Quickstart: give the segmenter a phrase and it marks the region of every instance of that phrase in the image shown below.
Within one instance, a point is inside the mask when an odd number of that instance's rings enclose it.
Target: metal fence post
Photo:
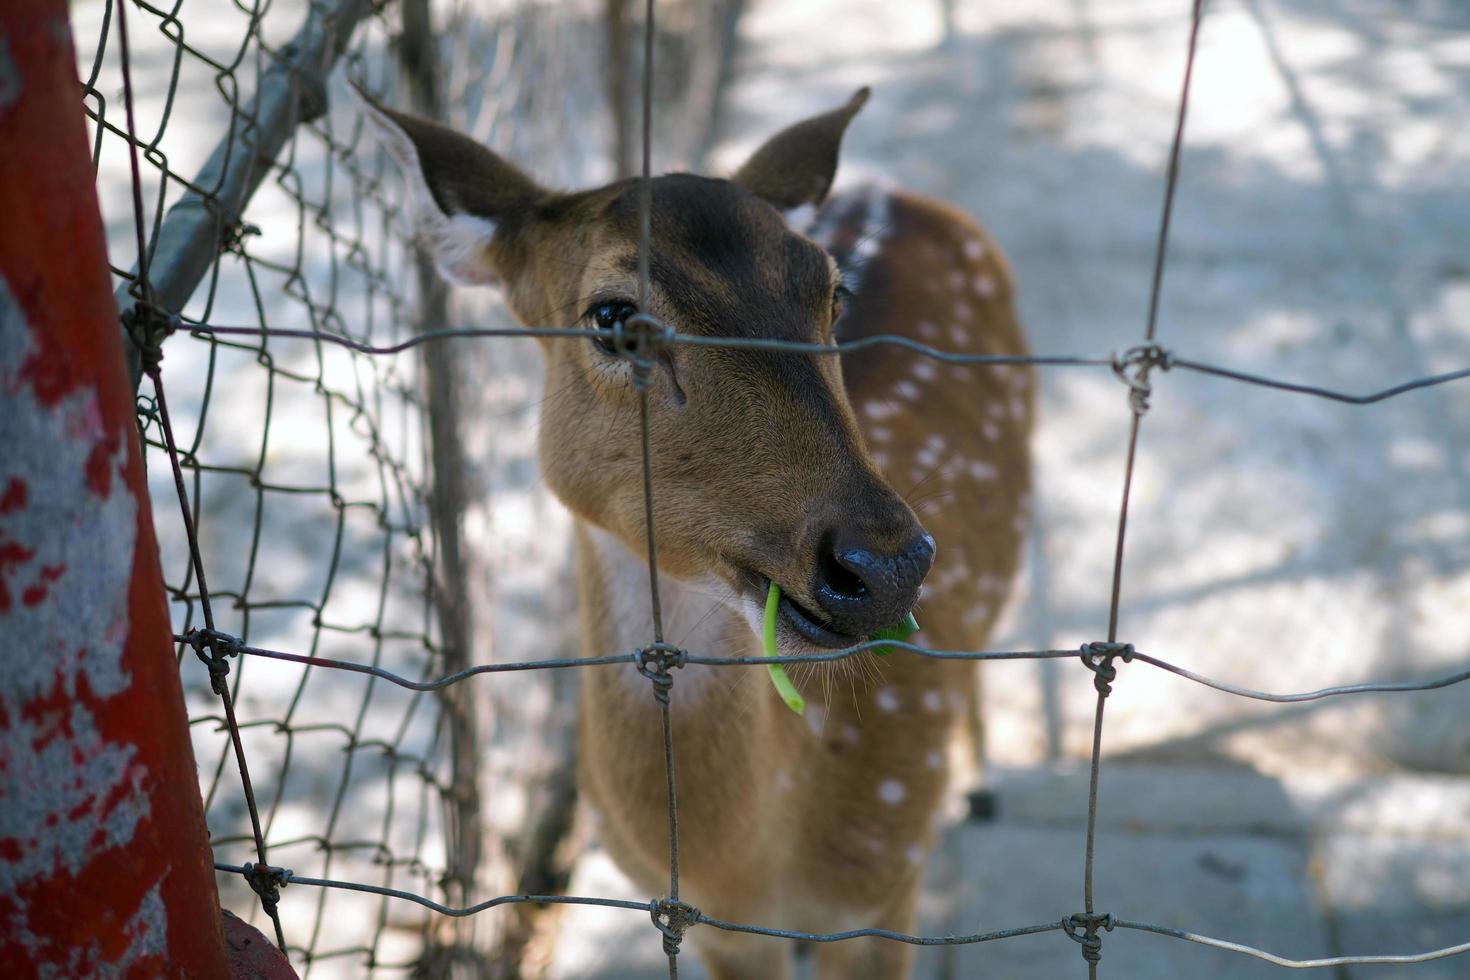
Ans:
[[[0,386],[0,753],[0,976],[227,976],[220,913],[146,488],[137,429],[82,115],[77,110],[79,86],[65,0],[0,5]]]

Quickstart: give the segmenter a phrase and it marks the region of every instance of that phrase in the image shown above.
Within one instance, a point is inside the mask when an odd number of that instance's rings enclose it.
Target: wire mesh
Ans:
[[[967,936],[916,936],[875,929],[822,934],[717,920],[680,901],[677,787],[668,710],[682,665],[758,666],[770,658],[705,656],[666,644],[661,628],[646,389],[641,396],[643,472],[653,634],[643,648],[596,657],[500,662],[446,671],[440,623],[434,612],[436,537],[430,525],[425,407],[414,368],[391,356],[425,344],[528,334],[503,328],[432,329],[405,337],[417,296],[403,218],[379,193],[383,161],[363,167],[357,128],[320,116],[289,126],[280,152],[258,160],[282,209],[256,227],[214,187],[188,177],[160,149],[185,62],[212,73],[235,126],[247,132],[264,118],[240,93],[298,55],[303,45],[270,40],[263,6],[230,8],[246,22],[245,42],[230,54],[185,41],[177,13],[139,3],[128,8],[155,17],[171,65],[168,97],[157,120],[133,119],[133,90],[124,67],[126,126],[96,88],[114,12],[124,66],[128,56],[123,7],[100,7],[101,37],[86,91],[101,178],[107,137],[141,153],[157,186],[145,186],[135,154],[130,159],[139,252],[134,268],[116,267],[152,396],[139,411],[149,442],[170,464],[153,489],[158,500],[178,499],[184,535],[170,550],[181,657],[192,649],[210,669],[188,676],[198,705],[217,695],[223,714],[193,714],[199,756],[214,761],[205,785],[217,857],[253,844],[256,863],[217,862],[226,879],[249,882],[279,930],[278,893],[287,885],[316,886],[314,916],[289,948],[306,964],[354,956],[377,968],[415,965],[389,951],[397,898],[445,917],[466,918],[502,905],[589,904],[647,913],[661,934],[670,976],[677,976],[681,938],[693,926],[819,942],[875,936],[918,945],[973,944],[1059,930],[1079,946],[1090,976],[1099,975],[1105,934],[1119,928],[1156,933],[1296,968],[1426,962],[1470,951],[1470,942],[1415,954],[1292,960],[1263,950],[1097,911],[1093,893],[1094,842],[1105,706],[1121,664],[1142,663],[1231,695],[1285,702],[1393,691],[1426,691],[1470,680],[1470,673],[1282,693],[1258,691],[1196,673],[1120,642],[1118,628],[1130,489],[1152,372],[1180,369],[1359,405],[1470,377],[1470,368],[1418,378],[1363,395],[1261,376],[1182,356],[1154,339],[1202,2],[1196,0],[1165,191],[1143,345],[1120,354],[1005,357],[958,355],[895,337],[828,346],[683,336],[642,315],[612,331],[542,329],[531,333],[568,340],[603,335],[631,359],[639,379],[659,346],[694,343],[834,356],[861,346],[892,344],[955,363],[1016,363],[1111,370],[1124,385],[1131,415],[1113,561],[1106,638],[1076,650],[936,651],[884,640],[881,644],[935,659],[998,660],[1077,659],[1093,674],[1096,693],[1081,912],[1059,909],[1054,921]],[[646,904],[583,896],[511,895],[454,905],[429,898],[452,860],[437,803],[448,797],[443,718],[422,698],[482,674],[635,664],[648,680],[661,713],[670,824],[670,894]],[[189,192],[211,205],[210,222],[224,249],[211,255],[207,289],[181,315],[154,291],[147,248],[156,248],[169,195]],[[382,91],[394,85],[382,53],[393,33],[381,13],[347,3],[311,6],[306,38],[365,20],[345,56]],[[314,773],[300,794],[326,793],[332,801],[325,829],[287,830],[303,766],[295,743],[332,739],[348,759],[339,771]],[[643,19],[641,301],[648,289],[650,161],[653,136],[654,3],[648,0]],[[277,460],[271,417],[319,412],[330,434],[325,461]],[[195,431],[181,433],[171,422],[159,362],[162,334],[180,326],[201,342],[195,356],[167,373],[183,387]],[[333,946],[322,934],[329,896],[370,895],[376,931],[361,945]],[[328,558],[315,599],[295,600],[274,585],[292,566],[268,553],[279,538]],[[201,457],[208,426],[250,426],[250,456],[216,462]],[[322,668],[361,678],[361,693],[344,704],[324,703],[311,682]],[[244,664],[258,657],[301,666],[278,688],[246,689]],[[256,313],[254,325],[217,323],[221,290],[240,287]],[[267,500],[312,499],[319,510],[272,534]],[[249,363],[263,370],[264,413],[256,390],[233,402],[237,386],[216,382]],[[349,554],[375,555],[371,587],[352,604]],[[379,868],[377,884],[331,874],[357,852]],[[310,636],[303,654],[248,642],[257,635]],[[874,643],[821,655],[777,658],[776,663],[832,661],[860,655]],[[360,827],[366,810],[380,829],[368,840],[341,836],[340,820]],[[314,859],[319,877],[284,870],[293,847]],[[246,541],[228,540],[226,522],[237,512],[248,514]],[[238,799],[223,789],[232,754],[244,791]],[[281,227],[287,231],[284,259],[263,245]],[[406,928],[419,937],[436,929],[429,918]],[[249,800],[252,784],[261,800],[259,821]],[[360,316],[343,314],[348,302],[361,304]],[[346,230],[334,218],[342,212],[354,217]],[[305,246],[315,236],[325,240],[319,253]]]

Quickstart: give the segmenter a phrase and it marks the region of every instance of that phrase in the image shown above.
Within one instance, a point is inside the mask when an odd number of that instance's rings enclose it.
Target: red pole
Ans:
[[[0,976],[227,977],[217,893],[177,668],[92,171],[65,0],[0,1],[0,924]]]

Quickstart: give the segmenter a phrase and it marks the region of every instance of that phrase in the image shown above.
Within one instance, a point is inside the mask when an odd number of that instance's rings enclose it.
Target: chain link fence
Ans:
[[[298,8],[294,35],[278,5],[219,4],[218,18],[181,21],[178,8],[111,2],[78,9],[79,34],[99,39],[85,77],[85,106],[95,125],[97,172],[112,219],[136,241],[136,253],[113,252],[124,323],[136,345],[139,409],[151,463],[159,521],[208,814],[226,903],[264,917],[303,971],[497,972],[524,954],[535,926],[488,909],[603,905],[649,916],[676,977],[683,935],[695,926],[825,943],[872,935],[922,946],[972,944],[1058,931],[1077,944],[1090,977],[1099,975],[1108,931],[1148,931],[1295,968],[1418,963],[1470,952],[1470,943],[1410,954],[1296,960],[1221,939],[1113,916],[1093,901],[1094,832],[1106,703],[1124,665],[1146,665],[1231,695],[1279,703],[1440,688],[1470,680],[1469,674],[1271,694],[1212,679],[1135,649],[1117,633],[1129,503],[1138,438],[1156,372],[1188,371],[1361,406],[1470,375],[1469,368],[1356,394],[1233,370],[1160,345],[1156,320],[1203,0],[1195,2],[1142,345],[1118,355],[958,355],[894,336],[828,345],[683,336],[641,314],[611,333],[641,379],[661,347],[698,343],[823,357],[886,344],[959,365],[1017,364],[1111,372],[1122,384],[1131,418],[1104,637],[1077,650],[938,651],[881,641],[934,660],[1080,660],[1096,687],[1083,898],[1051,921],[963,936],[917,936],[867,929],[824,935],[714,919],[679,899],[678,792],[668,711],[684,664],[759,669],[768,657],[711,657],[667,643],[660,626],[645,397],[644,460],[653,632],[644,648],[581,659],[564,644],[540,660],[484,656],[470,590],[478,574],[461,538],[475,478],[452,445],[468,423],[458,356],[532,334],[571,342],[608,333],[586,329],[446,328],[454,319],[495,324],[489,313],[455,308],[431,281],[385,182],[383,158],[361,146],[361,125],[327,96],[344,69],[390,100],[418,106],[526,160],[593,160],[602,141],[614,146],[608,170],[628,170],[634,131],[642,133],[642,172],[647,180],[657,98],[651,70],[641,70],[641,120],[630,131],[630,13],[622,2],[580,12],[575,5],[379,6],[341,0]],[[493,758],[523,720],[484,693],[526,671],[636,666],[660,709],[668,780],[669,895],[645,903],[543,893],[525,887],[528,859],[496,828],[478,791],[482,773],[513,775]],[[732,7],[701,15],[684,6],[685,70],[728,58]],[[587,91],[610,93],[611,129],[567,127]],[[620,71],[552,54],[585,38],[602,38]],[[667,54],[651,0],[640,19],[644,69]],[[218,134],[178,133],[175,118],[183,107],[221,123]],[[807,663],[861,656],[873,642],[776,663]],[[707,137],[678,150],[697,163]],[[719,86],[690,86],[692,106]]]

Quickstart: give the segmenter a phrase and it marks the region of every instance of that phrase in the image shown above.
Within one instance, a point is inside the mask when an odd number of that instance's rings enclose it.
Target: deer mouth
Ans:
[[[862,638],[842,633],[834,629],[832,625],[815,613],[791,598],[789,593],[783,587],[778,607],[779,623],[813,646],[828,649],[840,649],[860,643]],[[770,578],[748,571],[745,576],[753,586],[757,608],[764,608],[764,599],[770,587]]]

